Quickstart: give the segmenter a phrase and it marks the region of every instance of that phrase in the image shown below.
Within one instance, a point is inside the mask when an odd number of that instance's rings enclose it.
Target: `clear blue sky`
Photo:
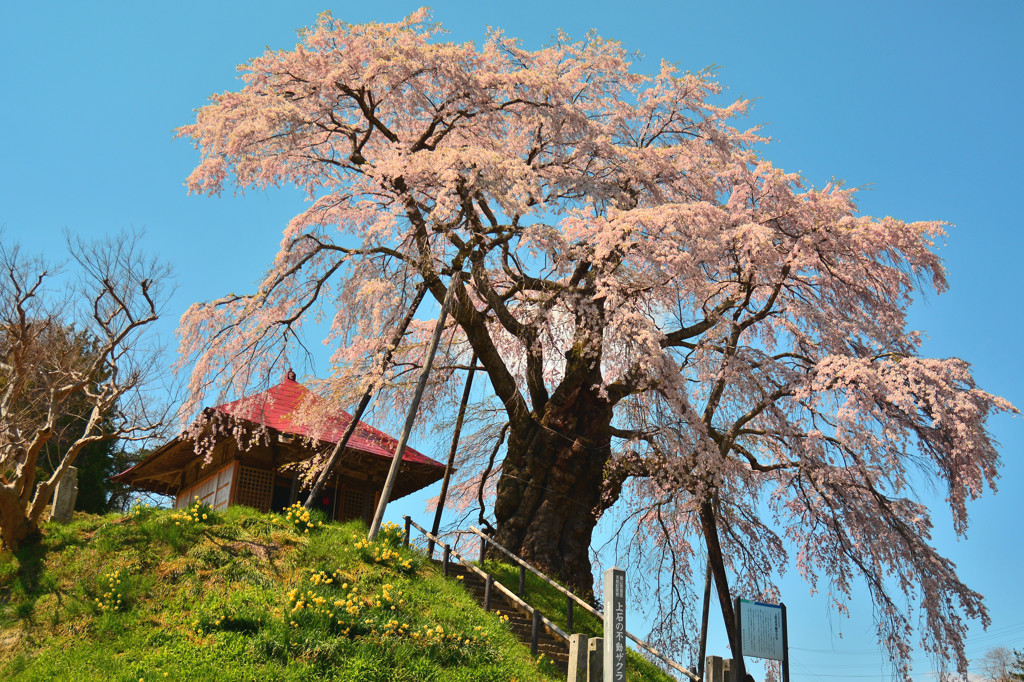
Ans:
[[[960,356],[972,363],[981,386],[1024,407],[1024,367],[1016,343],[1024,328],[1020,290],[1024,234],[1016,214],[1022,193],[1024,12],[1023,2],[671,2],[529,2],[436,2],[432,10],[456,41],[480,40],[491,24],[537,48],[560,27],[577,36],[592,28],[646,55],[637,68],[652,71],[663,57],[693,71],[715,63],[728,95],[759,98],[750,123],[764,123],[775,141],[766,152],[773,162],[820,185],[835,177],[866,188],[860,199],[864,213],[912,219],[941,219],[956,224],[942,249],[953,290],[916,305],[912,326],[928,331],[927,354]],[[297,28],[310,24],[324,8],[350,23],[398,20],[418,5],[385,0],[373,3],[137,1],[133,2],[0,3],[0,131],[0,226],[29,249],[56,252],[64,228],[89,236],[135,227],[147,230],[145,245],[175,265],[179,284],[163,332],[170,333],[178,316],[191,302],[251,288],[276,250],[285,221],[301,209],[301,196],[286,190],[215,199],[187,196],[182,182],[199,158],[186,142],[172,140],[172,129],[188,122],[211,93],[236,87],[234,67],[265,49],[293,47]],[[957,564],[966,583],[986,594],[994,621],[989,633],[973,628],[967,654],[977,658],[994,645],[1024,647],[1024,591],[1020,587],[1024,474],[1022,420],[1005,418],[991,423],[1005,459],[999,494],[972,505],[973,521],[967,541],[954,541],[946,514],[938,508],[936,542]],[[873,641],[870,604],[855,602],[851,620],[830,613],[796,581],[786,580],[783,593],[790,608],[793,680],[889,680],[889,669]],[[914,679],[932,679],[930,661],[917,656]],[[727,653],[720,634],[712,643],[712,653]],[[444,446],[423,441],[416,446],[435,452]],[[941,494],[924,489],[925,498],[941,503]],[[408,508],[419,515],[422,500]]]

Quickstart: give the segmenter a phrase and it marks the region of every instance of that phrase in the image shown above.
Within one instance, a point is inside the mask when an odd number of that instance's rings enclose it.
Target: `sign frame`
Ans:
[[[748,655],[755,657],[782,661],[782,682],[790,682],[789,668],[788,627],[787,610],[783,601],[778,604],[742,599],[737,596],[734,601],[734,611],[738,651],[733,653],[739,663],[741,676],[746,670],[743,662],[745,634],[750,645],[756,637],[760,647]],[[774,638],[778,642],[772,643],[770,633],[764,630],[770,626],[768,619],[778,615],[780,622],[779,633]],[[769,646],[780,649],[780,658],[765,654]],[[748,618],[743,617],[746,610]],[[764,640],[768,637],[769,641]]]

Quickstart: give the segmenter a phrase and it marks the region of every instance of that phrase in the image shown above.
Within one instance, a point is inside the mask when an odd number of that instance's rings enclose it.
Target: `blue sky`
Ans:
[[[863,213],[913,219],[940,219],[955,224],[941,250],[953,289],[941,296],[930,295],[913,309],[912,326],[928,331],[926,354],[961,356],[973,364],[979,385],[1024,407],[1024,367],[1015,342],[1024,329],[1020,291],[1024,233],[1015,214],[1021,192],[1022,100],[1024,6],[1023,2],[785,3],[719,2],[435,2],[432,10],[456,41],[481,40],[490,24],[536,48],[559,28],[578,36],[591,28],[645,54],[636,68],[654,71],[662,57],[692,71],[715,63],[727,96],[758,98],[750,118],[775,139],[765,153],[776,164],[820,186],[834,177],[865,189],[860,198]],[[272,257],[286,220],[301,210],[302,198],[291,189],[218,198],[188,197],[182,182],[199,158],[187,142],[173,139],[173,129],[188,122],[211,93],[236,87],[234,67],[269,47],[290,48],[296,33],[326,8],[347,22],[395,21],[415,9],[416,3],[261,2],[116,2],[97,0],[86,3],[0,3],[1,93],[0,218],[5,240],[18,240],[29,250],[57,254],[63,229],[97,236],[128,228],[146,229],[145,246],[175,265],[178,288],[161,331],[170,336],[177,318],[191,302],[250,289]],[[1024,478],[1022,420],[1001,417],[990,424],[1005,457],[999,493],[972,505],[973,520],[967,540],[955,541],[938,491],[920,490],[936,511],[936,543],[957,563],[966,582],[987,596],[994,622],[988,633],[973,627],[967,653],[974,659],[996,644],[1024,648],[1024,592],[1019,587]],[[782,586],[790,612],[793,680],[889,680],[889,669],[874,643],[870,604],[854,603],[850,620],[831,613],[796,580]],[[927,657],[915,656],[915,679],[933,679]],[[721,634],[711,642],[711,653],[727,653]],[[416,446],[436,453],[445,445],[420,442]],[[422,499],[405,507],[421,517]]]

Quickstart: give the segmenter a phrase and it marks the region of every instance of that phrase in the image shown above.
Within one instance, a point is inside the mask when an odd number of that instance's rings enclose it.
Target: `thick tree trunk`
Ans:
[[[610,454],[609,428],[613,408],[590,387],[557,393],[545,406],[542,416],[513,424],[497,490],[494,510],[497,523],[496,540],[541,570],[559,578],[583,595],[592,596],[593,576],[589,550],[601,495],[604,471]]]
[[[3,547],[10,551],[14,551],[29,539],[39,534],[38,524],[32,521],[27,514],[25,509],[16,495],[3,489],[0,493],[0,536],[3,542]]]

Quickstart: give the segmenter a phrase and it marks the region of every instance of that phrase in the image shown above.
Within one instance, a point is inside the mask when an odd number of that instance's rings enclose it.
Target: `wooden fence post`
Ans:
[[[540,616],[539,611],[535,608],[533,608],[532,613],[531,636],[531,653],[536,657],[538,650]]]

